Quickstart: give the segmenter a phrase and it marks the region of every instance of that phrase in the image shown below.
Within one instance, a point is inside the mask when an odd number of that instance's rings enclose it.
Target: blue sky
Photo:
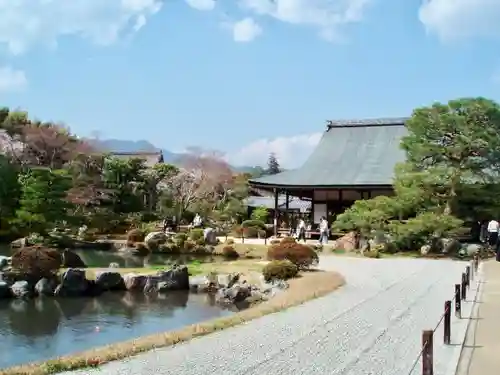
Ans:
[[[275,151],[285,167],[295,167],[304,160],[318,141],[327,119],[407,116],[414,107],[463,96],[484,96],[500,101],[500,0],[201,0],[7,0],[0,0],[0,105],[24,108],[39,119],[65,122],[75,133],[85,136],[98,133],[101,138],[146,139],[158,146],[179,152],[192,145],[224,151],[231,162],[238,164],[264,163],[269,152]]]

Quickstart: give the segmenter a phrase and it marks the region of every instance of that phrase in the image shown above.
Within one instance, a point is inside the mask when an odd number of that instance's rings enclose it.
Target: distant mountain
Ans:
[[[109,139],[88,139],[87,141],[93,146],[99,149],[114,152],[147,152],[162,151],[165,163],[177,164],[184,154],[182,153],[174,153],[168,150],[159,148],[155,146],[150,142],[145,140],[131,141],[127,140]],[[258,167],[244,166],[230,166],[234,171],[242,173],[251,173]]]

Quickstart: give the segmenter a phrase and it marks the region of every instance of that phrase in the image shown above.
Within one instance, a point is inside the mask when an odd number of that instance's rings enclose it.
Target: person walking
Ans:
[[[325,245],[328,243],[329,233],[328,222],[324,216],[322,218],[321,216],[319,227],[320,234],[319,241],[320,245]]]
[[[301,217],[299,220],[297,228],[297,241],[299,241],[302,239],[306,244],[306,225],[304,219]]]
[[[498,234],[500,227],[499,223],[497,220],[493,219],[488,222],[487,230],[488,234],[488,243],[490,247],[491,248],[495,250],[496,250],[497,246],[498,238]]]

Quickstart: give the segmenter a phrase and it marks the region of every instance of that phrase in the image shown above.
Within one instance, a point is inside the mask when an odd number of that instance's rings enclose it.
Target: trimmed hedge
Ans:
[[[297,266],[288,260],[274,260],[269,263],[264,267],[262,272],[265,280],[269,282],[269,281],[274,280],[286,280],[297,276],[299,270]]]
[[[299,270],[303,270],[318,264],[319,258],[314,249],[309,246],[293,242],[282,242],[279,244],[269,246],[267,256],[268,260],[288,260],[297,266]]]

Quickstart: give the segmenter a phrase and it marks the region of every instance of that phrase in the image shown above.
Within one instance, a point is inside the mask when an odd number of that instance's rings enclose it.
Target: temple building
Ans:
[[[249,181],[251,187],[274,194],[275,211],[275,232],[280,225],[279,220],[287,222],[287,214],[279,218],[279,196],[294,197],[311,202],[310,211],[310,221],[314,230],[322,216],[326,216],[331,224],[337,214],[341,213],[358,199],[369,199],[377,196],[393,194],[392,184],[395,164],[405,161],[405,153],[400,147],[400,141],[407,133],[405,125],[406,118],[388,118],[384,119],[341,121],[328,121],[326,130],[312,154],[300,168],[258,178]],[[285,202],[289,201],[286,197]]]

